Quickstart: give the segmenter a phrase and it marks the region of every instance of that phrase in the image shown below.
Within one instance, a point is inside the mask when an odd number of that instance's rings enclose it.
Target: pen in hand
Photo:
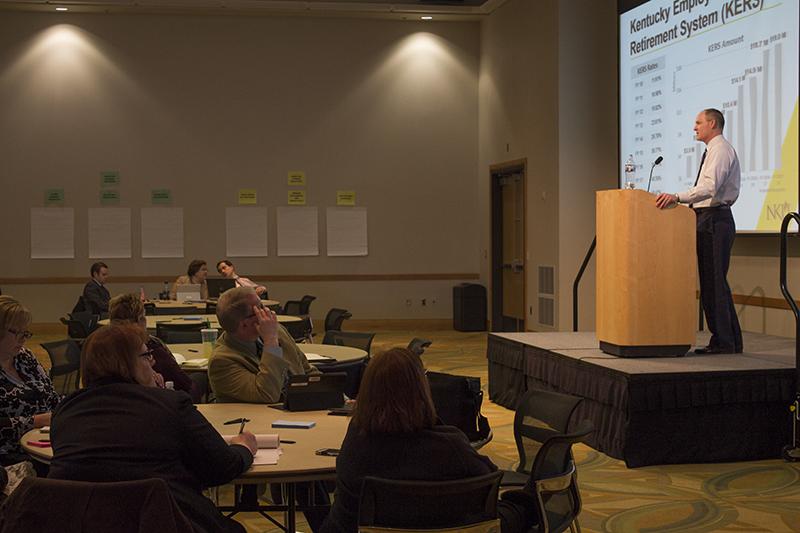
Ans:
[[[239,432],[240,435],[243,431],[247,422],[249,422],[249,419],[243,418],[241,420]]]

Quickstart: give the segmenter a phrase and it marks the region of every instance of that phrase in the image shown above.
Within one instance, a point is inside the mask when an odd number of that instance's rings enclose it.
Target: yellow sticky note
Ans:
[[[288,174],[288,186],[306,186],[306,177],[304,171],[290,171]]]
[[[356,206],[356,192],[351,190],[337,190],[337,206]]]
[[[257,193],[256,189],[238,189],[238,205],[257,205]]]
[[[306,194],[304,190],[288,190],[288,205],[306,205]]]

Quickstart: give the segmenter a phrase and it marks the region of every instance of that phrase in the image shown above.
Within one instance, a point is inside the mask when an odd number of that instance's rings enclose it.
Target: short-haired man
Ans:
[[[97,262],[91,265],[90,271],[91,279],[85,286],[82,294],[85,310],[97,315],[106,316],[109,309],[110,293],[105,286],[109,273],[108,266],[102,262]]]
[[[218,339],[208,365],[209,382],[219,402],[274,403],[280,400],[285,378],[289,374],[312,373],[316,372],[286,330],[279,325],[275,313],[264,307],[254,289],[250,287],[239,287],[223,292],[217,303],[217,316],[224,331]]]
[[[702,157],[695,186],[677,194],[661,193],[656,201],[658,207],[663,209],[678,203],[688,203],[696,212],[697,250],[702,306],[712,335],[708,346],[694,350],[700,354],[727,353],[741,353],[743,348],[740,326],[726,277],[736,230],[731,207],[738,198],[740,190],[740,166],[737,155],[732,145],[723,137],[724,117],[718,109],[705,109],[697,115],[694,128],[696,139],[705,143],[707,148]]]

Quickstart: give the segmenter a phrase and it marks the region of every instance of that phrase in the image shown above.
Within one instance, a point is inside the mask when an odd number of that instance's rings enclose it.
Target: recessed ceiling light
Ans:
[[[421,16],[420,18],[423,20],[431,20],[434,18],[431,16]]]
[[[68,8],[66,7],[56,7],[55,10],[58,11],[68,11]]]

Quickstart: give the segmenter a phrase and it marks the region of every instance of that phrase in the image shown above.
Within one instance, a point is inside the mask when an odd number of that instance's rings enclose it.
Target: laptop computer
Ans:
[[[235,287],[236,285],[234,279],[226,278],[207,278],[206,282],[208,289],[208,294],[209,298],[217,298],[224,292]]]
[[[175,286],[176,292],[176,300],[185,302],[188,301],[201,301],[201,284],[184,284]]]
[[[342,407],[344,403],[344,392],[346,388],[347,374],[343,372],[332,372],[332,373],[304,375],[300,374],[287,376],[284,391],[284,409],[288,411],[300,411],[323,410]]]

